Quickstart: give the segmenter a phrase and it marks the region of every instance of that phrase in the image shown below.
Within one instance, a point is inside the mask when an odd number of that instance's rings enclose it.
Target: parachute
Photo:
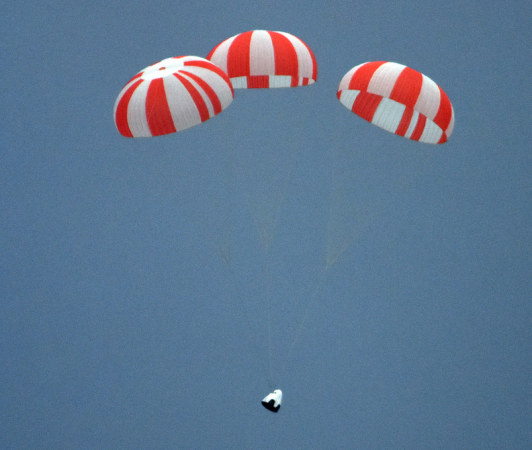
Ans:
[[[234,88],[274,88],[304,86],[314,83],[317,79],[317,65],[314,55],[308,46],[300,39],[286,32],[255,30],[236,35],[220,43],[208,54],[207,58],[227,73]]]
[[[413,69],[398,63],[377,61],[364,63],[354,67],[344,75],[338,87],[337,96],[341,103],[360,117],[388,131],[412,140],[426,143],[439,144],[446,142],[453,130],[454,124],[454,113],[450,100],[442,89],[430,78]]]
[[[261,117],[275,116],[268,121],[258,120],[251,114],[257,105],[252,95],[262,96],[264,92],[248,92],[249,110],[238,119],[238,134],[233,143],[224,143],[228,153],[216,152],[222,159],[208,158],[220,180],[198,181],[210,194],[205,200],[207,217],[198,217],[198,229],[212,227],[208,234],[235,284],[235,294],[240,303],[250,331],[258,341],[267,336],[269,356],[258,347],[259,358],[269,384],[279,366],[272,363],[271,313],[281,301],[274,301],[271,288],[273,277],[269,270],[275,261],[269,253],[299,146],[297,130],[303,128],[304,116],[291,109],[292,90],[268,92],[269,101],[257,109]],[[120,134],[127,137],[151,137],[181,131],[205,121],[220,113],[234,100],[234,89],[251,89],[307,86],[317,81],[317,64],[313,53],[304,41],[286,32],[255,30],[242,33],[225,40],[212,49],[206,59],[194,56],[167,58],[142,70],[123,87],[114,104],[114,122]],[[387,153],[370,152],[348,146],[334,149],[336,161],[333,167],[325,264],[316,277],[316,285],[303,302],[299,326],[294,329],[294,338],[288,348],[289,359],[303,328],[312,305],[317,300],[329,269],[386,207],[396,193],[412,179],[412,168],[421,159],[415,151],[407,153],[414,163],[396,157],[397,152],[387,147]],[[342,78],[337,91],[338,100],[358,116],[388,131],[415,141],[437,144],[446,142],[454,128],[454,111],[447,95],[434,81],[413,69],[397,63],[380,61],[361,64],[353,68]],[[249,294],[238,284],[237,267],[231,257],[232,201],[230,195],[240,195],[246,199],[257,230],[264,255],[263,279],[255,284],[261,295]],[[268,410],[278,413],[282,400],[282,391],[277,389],[266,396],[261,403]],[[269,318],[263,333],[257,330],[251,313],[254,309]],[[294,94],[311,97],[312,93],[302,89]],[[284,112],[285,116],[269,114],[270,110]],[[316,112],[315,108],[300,108],[300,111]],[[268,365],[261,359],[268,356]],[[396,171],[404,165],[407,169]]]
[[[114,108],[114,118],[117,129],[125,137],[147,137],[163,135],[183,130],[201,123],[218,114],[232,102],[234,95],[233,89],[227,76],[219,67],[203,58],[192,56],[182,56],[165,59],[142,70],[127,83],[117,97]]]

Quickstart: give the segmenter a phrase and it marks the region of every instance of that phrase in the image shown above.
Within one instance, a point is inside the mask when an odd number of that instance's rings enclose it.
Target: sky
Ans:
[[[520,1],[239,1],[57,2],[8,2],[1,7],[0,28],[2,118],[0,122],[0,448],[5,449],[311,449],[528,449],[532,447],[532,251],[531,60],[530,2]],[[215,45],[231,36],[254,29],[285,31],[305,41],[317,57],[318,81],[310,86],[291,89],[236,91],[234,101],[218,117],[179,133],[150,139],[126,139],[117,132],[113,120],[113,104],[123,86],[142,68],[173,55],[206,56]],[[457,116],[453,134],[445,145],[425,145],[392,135],[356,117],[336,100],[336,89],[343,75],[356,64],[377,60],[399,62],[428,75],[446,91]],[[283,403],[278,415],[264,409],[259,401],[273,389],[283,389]]]

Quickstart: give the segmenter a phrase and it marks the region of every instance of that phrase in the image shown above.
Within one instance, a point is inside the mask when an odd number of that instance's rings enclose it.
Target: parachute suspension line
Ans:
[[[245,321],[248,335],[250,338],[252,347],[257,359],[259,360],[262,371],[265,377],[270,391],[274,389],[271,377],[271,370],[269,371],[266,365],[258,344],[259,340],[255,331],[244,300],[244,295],[242,289],[239,284],[231,260],[230,251],[224,251],[224,246],[221,242],[216,250],[220,258],[224,262],[229,273],[232,285]],[[230,151],[226,161],[225,174],[233,173],[235,166],[235,156],[234,151]],[[228,174],[227,187],[231,193],[235,191],[234,184],[234,177]],[[230,211],[229,216],[233,219],[233,204],[229,200],[229,205]],[[234,197],[230,193],[229,198]]]
[[[331,187],[329,201],[329,218],[327,228],[326,261],[327,269],[333,266],[343,254],[354,246],[397,200],[404,196],[406,190],[414,187],[416,179],[427,171],[434,158],[426,148],[415,148],[402,152],[382,146],[374,146],[370,152],[359,148],[343,147],[339,145],[332,152]]]
[[[277,150],[280,154],[275,158],[266,158],[269,153],[264,151],[260,145],[253,148],[246,148],[238,161],[234,161],[235,175],[232,180],[241,184],[245,189],[243,193],[248,210],[254,224],[260,246],[264,256],[259,281],[261,301],[260,306],[262,314],[262,327],[261,332],[263,340],[257,338],[258,344],[262,345],[268,359],[268,379],[270,383],[278,373],[276,353],[275,328],[275,306],[272,294],[272,277],[271,270],[272,264],[270,250],[283,206],[287,196],[288,185],[296,164],[299,147],[291,146],[283,152]],[[242,148],[235,145],[235,152],[241,152]],[[262,333],[268,334],[266,338]]]
[[[248,333],[251,338],[254,351],[260,363],[263,372],[267,381],[269,390],[273,390],[274,388],[271,377],[271,361],[270,364],[270,371],[267,367],[264,362],[257,342],[256,333],[253,332],[253,328],[251,324],[251,320],[247,311],[244,300],[244,297],[241,289],[236,281],[236,277],[229,259],[222,256],[222,260],[224,261],[229,272],[233,287],[239,302],[245,320]],[[271,354],[270,356],[270,362],[271,360]]]
[[[272,278],[270,270],[269,255],[268,249],[264,249],[265,254],[264,263],[262,267],[262,285],[260,289],[263,301],[258,302],[262,305],[265,305],[266,311],[262,307],[262,315],[267,317],[267,327],[266,331],[267,335],[268,380],[270,390],[273,389],[274,372],[273,339],[273,334],[274,330],[273,325],[274,317],[273,312],[272,287]]]
[[[273,366],[272,343],[272,306],[271,285],[269,267],[268,261],[266,261],[265,273],[266,289],[266,293],[268,305],[268,341],[269,363],[269,370],[270,380],[273,380]]]
[[[290,359],[296,344],[298,342],[309,315],[310,311],[316,300],[319,292],[321,288],[325,282],[327,272],[330,266],[326,265],[321,271],[318,277],[318,281],[307,302],[300,322],[294,338],[291,344],[288,354],[287,361]]]

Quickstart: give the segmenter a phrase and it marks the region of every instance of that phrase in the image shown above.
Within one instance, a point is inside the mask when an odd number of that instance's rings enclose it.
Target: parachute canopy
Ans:
[[[300,39],[286,32],[256,30],[242,33],[234,36],[217,45],[206,57],[226,72],[231,80],[234,88],[271,88],[305,86],[314,83],[317,78],[317,65],[314,55],[308,46]]]
[[[183,130],[203,122],[219,113],[232,102],[234,95],[231,84],[226,74],[218,67],[206,59],[194,56],[182,56],[165,59],[142,70],[128,82],[117,97],[114,108],[114,118],[117,129],[125,137],[147,137],[163,135]]]
[[[282,391],[278,389],[276,390],[275,390],[264,398],[261,403],[267,409],[273,412],[278,412],[281,406],[282,398]]]
[[[397,63],[377,61],[361,64],[353,68],[345,74],[339,85],[337,95],[341,103],[353,112],[364,119],[388,131],[407,138],[425,143],[438,144],[446,142],[453,130],[454,124],[454,112],[450,101],[446,94],[433,80],[417,71],[406,66]]]

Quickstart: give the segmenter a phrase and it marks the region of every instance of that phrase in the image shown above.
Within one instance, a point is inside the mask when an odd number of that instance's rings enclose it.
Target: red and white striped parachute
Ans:
[[[432,80],[423,74],[403,65],[391,62],[383,62],[379,61],[361,64],[353,68],[344,76],[339,85],[337,95],[340,102],[353,112],[364,119],[388,131],[407,138],[425,143],[438,144],[446,142],[453,130],[454,124],[454,113],[451,103],[443,90]]]
[[[317,78],[317,65],[314,55],[308,46],[300,39],[288,33],[260,30],[255,30],[242,33],[225,40],[214,48],[206,58],[217,65],[227,73],[232,83],[234,88],[271,88],[304,86],[314,83]]]
[[[234,95],[231,84],[226,74],[218,67],[206,59],[194,56],[182,56],[165,59],[142,70],[129,81],[117,97],[114,108],[114,118],[117,129],[125,137],[148,137],[162,135],[180,131],[201,123],[221,112],[232,102]]]

